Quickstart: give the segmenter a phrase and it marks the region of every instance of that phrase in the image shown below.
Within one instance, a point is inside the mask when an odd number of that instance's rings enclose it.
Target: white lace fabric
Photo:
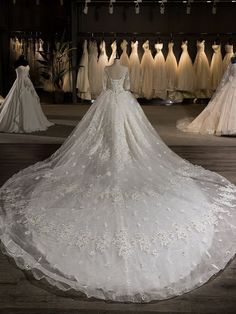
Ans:
[[[118,80],[113,80],[105,70],[104,84],[105,89],[96,100],[66,142],[47,160],[40,162],[21,171],[8,180],[0,190],[0,238],[6,253],[15,259],[20,268],[31,270],[37,279],[46,278],[49,282],[64,290],[75,289],[91,297],[115,301],[146,302],[163,299],[181,294],[201,285],[225,266],[235,253],[236,217],[236,187],[220,175],[192,165],[175,154],[165,145],[147,119],[138,103],[132,94],[126,90],[129,86],[128,71]]]

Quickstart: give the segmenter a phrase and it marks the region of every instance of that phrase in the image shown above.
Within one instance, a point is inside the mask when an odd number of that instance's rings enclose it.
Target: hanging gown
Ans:
[[[65,67],[66,71],[63,78],[62,90],[65,92],[69,92],[72,93],[73,89],[73,82],[71,66],[70,60],[68,55],[66,55],[65,58]]]
[[[183,131],[188,132],[204,134],[213,134],[218,136],[225,135],[236,135],[236,109],[235,105],[236,101],[236,64],[230,64],[227,69],[218,87],[211,100],[205,109],[191,122],[190,118],[181,120],[177,123],[177,127]]]
[[[154,97],[157,97],[162,99],[166,99],[167,97],[167,80],[166,71],[165,60],[164,56],[162,52],[163,47],[163,43],[157,43],[156,45],[155,43],[156,54],[154,58],[154,74],[153,83]]]
[[[91,100],[90,86],[89,82],[88,73],[88,55],[87,44],[87,40],[84,40],[83,47],[83,53],[80,62],[77,77],[77,81],[76,86],[78,90],[78,94],[77,92],[79,98],[87,100]]]
[[[125,40],[123,40],[121,44],[122,53],[120,57],[120,63],[125,66],[129,67],[129,58],[127,52],[127,48],[128,42]]]
[[[103,88],[103,86],[102,79],[105,66],[109,65],[108,64],[108,58],[106,52],[106,45],[104,39],[100,44],[99,49],[100,47],[100,52],[98,60],[98,76],[99,80],[98,81],[98,94],[100,94]]]
[[[29,133],[39,131],[44,131],[54,123],[49,122],[43,112],[40,103],[39,98],[29,77],[29,66],[18,66],[16,70],[17,77],[12,87],[1,106],[0,119],[0,132],[15,133]]]
[[[221,49],[221,45],[217,45],[215,44],[211,46],[214,52],[212,57],[210,69],[211,71],[211,87],[214,91],[217,88],[221,80],[223,73],[223,65]]]
[[[112,65],[114,62],[115,57],[116,59],[117,51],[117,45],[115,40],[111,45],[112,53],[109,59],[108,65]]]
[[[149,41],[147,40],[143,45],[144,54],[143,54],[141,62],[141,71],[140,88],[140,92],[141,96],[147,99],[151,99],[153,96],[153,82],[154,66],[154,62],[152,54],[149,48]]]
[[[168,52],[166,60],[166,66],[167,84],[167,88],[169,91],[173,91],[176,89],[177,77],[177,63],[176,58],[174,54],[173,49],[174,44],[173,42],[169,42],[168,47]]]
[[[225,46],[225,51],[226,53],[223,60],[223,74],[230,63],[231,59],[234,55],[233,49],[233,45],[227,44]]]
[[[187,92],[193,93],[195,89],[195,80],[196,80],[195,76],[195,72],[194,70],[192,61],[189,55],[188,50],[187,41],[186,41],[181,44],[182,51],[178,66],[177,79],[177,90]]]
[[[133,42],[132,40],[131,45],[131,50],[129,66],[130,78],[130,88],[134,95],[135,95],[138,99],[140,90],[141,68],[140,61],[138,53],[138,41]]]
[[[236,187],[220,175],[189,163],[171,151],[161,139],[144,114],[141,107],[129,91],[128,68],[119,79],[113,79],[108,69],[105,69],[104,90],[94,102],[82,120],[61,147],[48,159],[26,168],[8,180],[0,190],[0,238],[5,253],[14,258],[18,266],[26,270],[31,270],[36,279],[44,278],[61,290],[75,289],[90,297],[121,302],[146,302],[168,298],[182,294],[200,286],[225,267],[236,253]]]
[[[97,42],[95,41],[90,41],[89,44],[89,48],[88,67],[88,74],[90,89],[91,94],[91,98],[94,99],[99,95],[99,85],[98,83],[100,79],[98,71],[98,55]]]
[[[211,86],[210,81],[210,76],[211,78],[209,63],[207,57],[205,53],[205,42],[204,40],[202,41],[197,41],[197,54],[194,62],[194,66],[196,77],[196,88],[197,96],[200,97],[205,97],[209,96],[209,91]]]

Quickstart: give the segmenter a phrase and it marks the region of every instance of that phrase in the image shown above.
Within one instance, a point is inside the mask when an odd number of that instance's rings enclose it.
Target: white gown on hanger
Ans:
[[[39,131],[44,131],[54,123],[48,121],[41,108],[40,102],[39,98],[29,77],[29,66],[19,66],[16,70],[17,77],[12,87],[1,106],[0,119],[0,132],[15,133],[29,133]]]
[[[182,42],[181,49],[182,47],[182,51],[178,66],[177,79],[177,90],[185,92],[188,92],[193,93],[195,89],[195,80],[196,80],[195,76],[195,72],[193,66],[193,64],[188,52],[188,42],[186,41]]]
[[[66,70],[65,75],[64,73],[62,88],[63,92],[67,93],[71,93],[73,90],[73,82],[71,66],[70,59],[68,54],[65,54],[62,59],[63,59],[64,66]],[[68,48],[66,49],[69,49],[69,45]]]
[[[207,57],[205,53],[205,42],[204,40],[202,41],[197,41],[197,54],[194,62],[194,66],[196,77],[196,91],[198,91],[200,97],[201,96],[208,96],[211,85],[210,82],[210,68],[209,63]]]
[[[99,95],[99,85],[98,83],[101,78],[99,77],[98,64],[98,55],[97,42],[95,41],[90,41],[89,44],[89,48],[88,67],[88,74],[90,89],[91,94],[91,98],[94,99]]]
[[[162,52],[163,47],[163,43],[157,43],[156,45],[155,43],[156,54],[154,58],[154,74],[153,83],[154,97],[158,97],[162,99],[166,99],[167,97],[167,80],[166,71],[165,60],[164,56]]]
[[[169,42],[168,47],[168,52],[166,60],[166,66],[167,84],[167,88],[169,91],[173,91],[176,89],[177,79],[177,70],[178,68],[176,58],[174,54],[173,49],[174,44],[173,42]]]
[[[204,134],[213,134],[218,136],[225,135],[236,135],[236,105],[235,107],[236,99],[236,64],[230,64],[227,69],[216,91],[211,100],[205,109],[192,121],[192,123],[190,119],[184,119],[177,122],[177,127],[183,131],[188,132]]]
[[[140,92],[141,96],[145,98],[150,99],[153,97],[153,82],[154,66],[154,62],[152,54],[150,49],[149,48],[149,42],[148,40],[142,45],[144,52],[141,62],[141,71],[140,88]]]
[[[140,87],[140,82],[141,76],[140,78],[141,72],[141,68],[140,61],[138,53],[138,41],[133,42],[132,40],[131,45],[131,50],[129,66],[130,78],[130,88],[133,93],[136,96],[134,97],[139,97]]]
[[[112,65],[114,62],[115,57],[116,59],[117,51],[117,45],[116,41],[113,41],[113,43],[111,45],[112,52],[110,57],[109,60],[108,65]]]
[[[127,52],[127,48],[128,42],[125,40],[123,40],[121,44],[122,53],[120,57],[120,63],[125,66],[129,67],[129,58]]]
[[[214,52],[212,58],[210,67],[211,73],[211,87],[214,91],[217,88],[222,78],[223,72],[223,65],[221,49],[221,45],[214,44],[213,46],[212,44],[212,48]]]
[[[98,75],[99,79],[98,84],[98,90],[99,94],[100,94],[103,88],[102,78],[103,76],[104,69],[108,64],[108,57],[106,51],[106,44],[104,40],[100,43],[99,49],[100,47],[100,52],[98,60]]]
[[[227,44],[225,46],[225,51],[226,53],[223,60],[223,74],[230,63],[231,59],[234,55],[233,49],[233,45]]]
[[[92,105],[82,120],[60,149],[47,159],[21,171],[8,180],[0,190],[0,239],[5,249],[5,253],[14,258],[18,266],[31,271],[37,279],[44,278],[62,290],[75,289],[91,297],[115,301],[146,302],[153,300],[169,298],[184,293],[201,285],[224,267],[236,252],[236,187],[220,175],[191,164],[173,153],[163,142],[144,114],[140,106],[128,89],[129,85],[128,68],[119,79],[112,77],[109,69],[105,69],[104,90]]]
[[[83,53],[80,62],[77,77],[77,81],[76,86],[78,90],[78,95],[81,99],[90,100],[91,98],[90,87],[88,73],[88,55],[87,44],[87,40],[84,40],[83,47]]]

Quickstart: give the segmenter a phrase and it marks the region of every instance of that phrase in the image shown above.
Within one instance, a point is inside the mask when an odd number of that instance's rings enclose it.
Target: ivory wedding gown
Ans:
[[[108,65],[112,65],[113,64],[117,54],[117,45],[116,41],[113,41],[113,43],[111,45],[112,52],[110,57],[109,60]]]
[[[80,62],[77,77],[77,81],[76,86],[78,90],[78,95],[81,99],[90,100],[91,98],[90,87],[88,73],[88,57],[87,40],[84,40],[83,47],[83,53]]]
[[[167,84],[167,88],[169,91],[173,91],[176,89],[177,79],[177,67],[178,69],[176,58],[174,54],[173,49],[174,44],[173,42],[169,42],[168,47],[168,52],[166,60],[166,66]]]
[[[221,45],[214,44],[213,46],[212,44],[212,48],[214,52],[212,57],[210,69],[211,73],[211,88],[214,90],[216,90],[222,78],[223,72],[223,65],[221,49]]]
[[[19,267],[32,271],[36,279],[45,278],[52,284],[63,290],[75,289],[91,297],[116,301],[147,302],[152,300],[169,298],[184,293],[201,285],[225,266],[234,255],[236,250],[236,187],[220,175],[191,164],[178,156],[166,146],[148,120],[134,97],[129,91],[129,76],[127,68],[121,77],[113,77],[106,67],[104,78],[104,90],[94,102],[82,120],[58,151],[46,160],[35,164],[21,171],[8,180],[0,190],[0,238],[7,254],[14,258]]]
[[[140,89],[140,84],[141,68],[140,61],[138,53],[138,41],[134,41],[136,42],[131,42],[131,50],[129,67],[130,75],[130,88],[133,93],[136,96],[134,97],[139,97]]]
[[[236,109],[235,105],[236,101],[236,64],[230,64],[227,69],[216,91],[211,100],[207,106],[194,120],[190,118],[184,119],[177,122],[177,127],[185,132],[189,132],[205,134],[213,134],[218,136],[225,135],[236,135]]]
[[[39,131],[45,131],[49,127],[53,125],[53,123],[49,122],[43,112],[40,103],[39,98],[29,77],[29,66],[17,66],[16,71],[17,77],[12,87],[1,106],[0,117],[0,132],[17,133],[29,133]]]
[[[122,53],[120,57],[120,63],[125,66],[129,67],[129,58],[127,52],[127,48],[128,42],[125,40],[123,40],[121,44]]]
[[[197,96],[202,97],[208,97],[209,95],[209,90],[211,89],[210,78],[211,76],[209,63],[207,57],[205,53],[205,42],[204,40],[202,41],[197,41],[197,54],[194,62],[194,66],[196,77],[196,90],[198,94]]]
[[[100,94],[103,88],[102,78],[103,76],[104,69],[108,64],[108,57],[106,51],[106,44],[104,40],[100,43],[99,49],[100,47],[100,52],[98,60],[98,79],[99,77],[98,84],[98,94]]]
[[[225,51],[226,53],[223,60],[223,74],[230,63],[231,59],[234,55],[233,49],[233,45],[227,44],[225,46]]]
[[[154,74],[153,83],[154,97],[158,97],[162,99],[166,99],[167,97],[167,80],[166,71],[165,60],[164,56],[162,52],[163,47],[163,43],[157,43],[156,45],[155,43],[156,54],[154,58]]]
[[[196,77],[195,79],[195,74],[191,58],[190,57],[188,51],[187,41],[186,41],[181,44],[182,51],[180,59],[178,66],[177,77],[177,90],[185,92],[194,92],[195,88],[195,83]]]
[[[88,74],[90,89],[91,94],[91,98],[94,99],[99,95],[99,87],[98,83],[101,78],[99,77],[98,66],[98,55],[97,42],[95,41],[90,41],[89,43],[89,47],[88,66]]]
[[[147,40],[143,45],[144,54],[143,54],[141,62],[141,67],[140,86],[140,92],[141,96],[147,99],[151,99],[153,96],[153,82],[154,66],[154,62],[152,54],[150,49],[149,48],[149,41]]]

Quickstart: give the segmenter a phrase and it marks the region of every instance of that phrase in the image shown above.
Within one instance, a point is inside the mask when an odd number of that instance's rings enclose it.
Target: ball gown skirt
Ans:
[[[225,135],[236,135],[236,110],[235,106],[236,98],[236,64],[231,64],[233,65],[229,65],[224,75],[218,88],[206,108],[193,120],[193,118],[188,118],[177,121],[177,128],[185,132],[188,132],[204,134],[213,134],[218,136]]]
[[[29,66],[20,66],[16,69],[17,77],[12,87],[1,106],[0,119],[0,132],[19,133],[29,133],[37,131],[44,131],[49,127],[53,125],[53,123],[49,122],[43,112],[40,103],[39,98],[29,77]]]
[[[169,298],[184,293],[201,285],[223,268],[235,254],[236,246],[236,187],[220,175],[189,163],[178,156],[165,145],[144,114],[140,106],[132,94],[128,90],[128,71],[118,80],[113,80],[105,70],[105,88],[61,148],[45,161],[39,162],[21,171],[9,179],[0,190],[0,239],[5,249],[5,253],[14,258],[18,266],[31,271],[37,279],[45,278],[51,284],[63,290],[75,289],[90,297],[115,301],[145,302]]]

